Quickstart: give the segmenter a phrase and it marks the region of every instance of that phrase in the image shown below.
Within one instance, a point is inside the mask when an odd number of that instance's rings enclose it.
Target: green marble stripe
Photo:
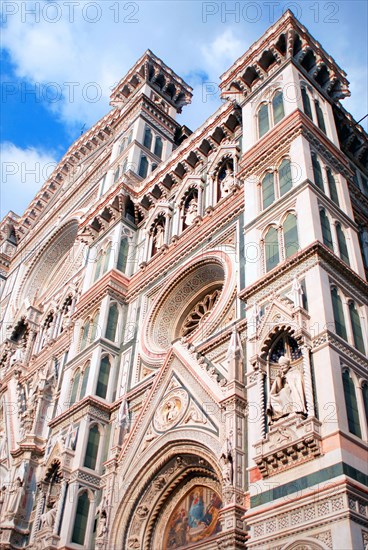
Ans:
[[[343,462],[341,462],[326,468],[281,485],[277,485],[277,482],[270,480],[265,482],[270,484],[270,489],[260,493],[251,497],[251,508],[253,508],[281,498],[287,499],[288,495],[298,496],[302,496],[303,491],[311,487],[331,480],[341,475],[345,475],[367,486],[368,486],[368,475]],[[253,484],[254,487],[257,483]]]

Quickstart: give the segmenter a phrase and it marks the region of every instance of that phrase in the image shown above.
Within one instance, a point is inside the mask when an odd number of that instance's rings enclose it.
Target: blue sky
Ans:
[[[183,109],[179,120],[194,130],[220,105],[218,94],[203,98],[203,85],[209,82],[217,84],[222,73],[289,7],[348,75],[352,96],[342,103],[357,121],[367,113],[367,63],[368,49],[367,24],[367,1],[304,1],[295,2],[273,1],[172,1],[76,0],[72,2],[61,0],[2,0],[2,25],[1,57],[2,71],[0,136],[2,171],[0,203],[1,217],[11,210],[21,215],[39,188],[70,145],[80,135],[82,127],[87,129],[109,110],[109,95],[112,87],[128,70],[148,47],[194,88],[194,98],[191,105]]]

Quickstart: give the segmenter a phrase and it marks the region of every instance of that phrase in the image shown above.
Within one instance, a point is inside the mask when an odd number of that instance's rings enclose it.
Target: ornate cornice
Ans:
[[[357,292],[361,293],[361,298],[367,296],[368,285],[363,279],[344,262],[339,258],[324,245],[317,240],[297,253],[262,277],[255,283],[246,288],[237,295],[242,300],[247,301],[257,293],[268,286],[283,275],[291,270],[297,265],[301,265],[305,260],[314,258],[316,264],[324,260],[323,267],[331,273],[342,275],[343,280],[348,282]],[[309,269],[313,266],[309,265]]]

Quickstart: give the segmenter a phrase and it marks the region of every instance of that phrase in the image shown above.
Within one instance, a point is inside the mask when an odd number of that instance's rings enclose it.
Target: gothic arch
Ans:
[[[193,440],[189,441],[185,438],[178,443],[172,441],[161,447],[159,451],[152,454],[152,449],[149,457],[143,453],[138,469],[137,464],[130,468],[132,475],[124,475],[124,487],[128,487],[117,508],[111,529],[113,547],[128,549],[139,548],[143,550],[149,550],[152,546],[154,540],[162,537],[163,525],[167,523],[167,514],[172,512],[180,500],[186,492],[197,485],[205,487],[215,492],[221,497],[221,474],[215,454],[203,445]]]
[[[18,307],[22,305],[22,298],[27,297],[32,304],[37,297],[41,298],[40,292],[44,294],[48,291],[56,290],[59,281],[63,280],[69,274],[76,271],[83,259],[83,250],[80,244],[76,244],[76,240],[78,228],[78,221],[72,220],[57,229],[49,239],[39,253],[34,256],[24,277],[17,296]]]
[[[289,543],[284,546],[283,546],[281,550],[328,550],[328,548],[325,544],[318,541],[318,543],[312,538],[307,537],[309,538],[304,538],[298,541],[292,542],[294,543]]]

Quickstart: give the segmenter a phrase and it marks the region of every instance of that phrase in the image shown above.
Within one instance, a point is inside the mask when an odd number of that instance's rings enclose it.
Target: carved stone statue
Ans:
[[[234,176],[232,171],[228,168],[226,168],[224,177],[221,181],[220,186],[221,194],[221,198],[225,197],[229,193],[234,182]]]
[[[23,482],[20,477],[17,477],[13,484],[12,488],[10,491],[7,508],[7,513],[9,517],[14,517],[18,510],[19,506],[23,493]]]
[[[193,196],[189,203],[185,213],[184,223],[185,221],[186,226],[190,226],[191,225],[198,214],[198,203],[196,198],[194,197]]]
[[[42,529],[49,528],[47,529],[51,529],[53,528],[55,523],[56,513],[57,512],[56,507],[52,507],[52,508],[48,510],[41,515],[40,522],[40,528]]]
[[[160,224],[156,226],[156,229],[154,237],[154,241],[156,250],[158,250],[163,246],[164,242],[164,227]]]
[[[3,506],[4,504],[6,492],[6,486],[2,486],[0,489],[0,521],[1,519]]]
[[[220,459],[220,463],[222,472],[223,484],[228,486],[233,484],[233,460],[231,444],[230,440],[227,438],[222,449]]]
[[[267,409],[267,413],[273,422],[294,412],[306,414],[305,394],[302,374],[297,367],[290,368],[290,360],[282,355],[278,362],[280,369],[271,387]]]
[[[22,345],[18,345],[16,349],[13,353],[10,359],[10,366],[11,366],[18,362],[23,363],[25,358],[25,348],[24,344],[20,344]]]

